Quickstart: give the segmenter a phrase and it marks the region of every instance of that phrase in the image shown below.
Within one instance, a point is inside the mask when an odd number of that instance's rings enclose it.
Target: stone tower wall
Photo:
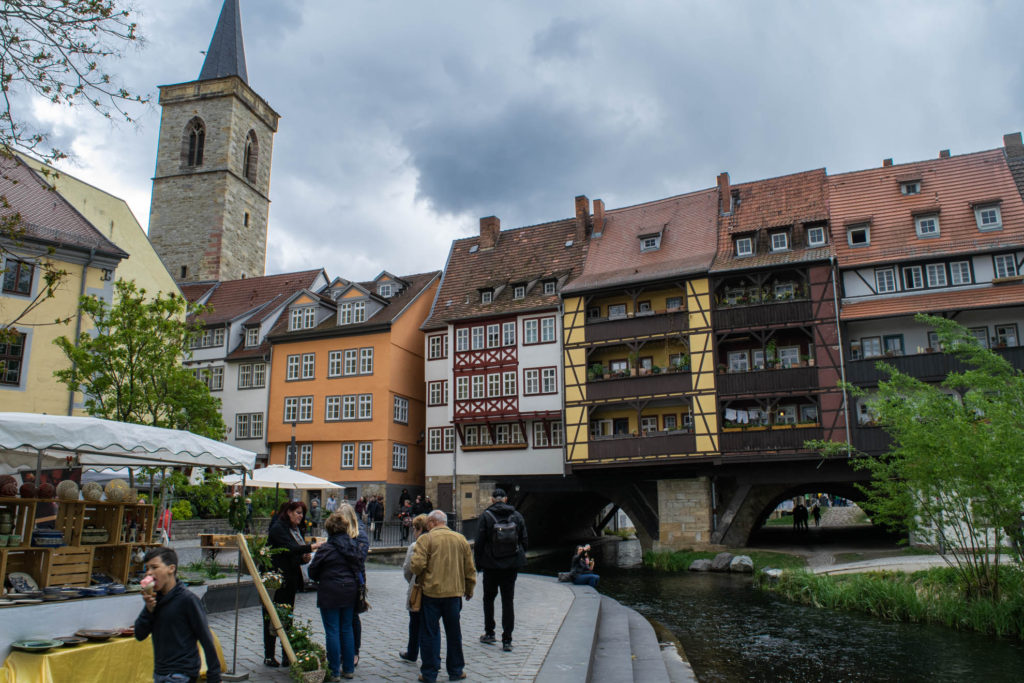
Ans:
[[[277,127],[278,115],[236,76],[222,79],[162,87],[160,101],[163,108],[151,207],[149,235],[151,242],[167,268],[176,279],[185,281],[234,279],[264,275],[273,136]],[[206,133],[202,166],[188,167],[186,127],[196,115],[204,121]],[[242,172],[245,144],[250,129],[256,133],[258,144],[255,182],[249,181]],[[182,278],[181,267],[187,266],[187,274]]]

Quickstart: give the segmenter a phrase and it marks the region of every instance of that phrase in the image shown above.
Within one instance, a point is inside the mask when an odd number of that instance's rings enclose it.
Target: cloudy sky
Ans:
[[[329,276],[366,280],[384,269],[402,274],[443,268],[452,239],[476,233],[480,216],[497,215],[506,229],[569,217],[577,194],[604,199],[610,209],[709,187],[722,170],[736,183],[824,166],[832,173],[877,166],[885,156],[903,162],[1002,146],[1002,134],[1024,128],[1024,90],[1018,46],[1024,6],[1020,1],[764,2],[603,1],[241,0],[249,83],[283,116],[274,144],[267,273],[325,266]],[[77,157],[63,169],[126,199],[146,227],[159,124],[157,105],[138,111],[138,126],[113,125],[86,112],[33,108],[54,127],[54,140]],[[156,95],[156,86],[197,79],[222,0],[135,0],[144,45],[111,67],[131,89]]]

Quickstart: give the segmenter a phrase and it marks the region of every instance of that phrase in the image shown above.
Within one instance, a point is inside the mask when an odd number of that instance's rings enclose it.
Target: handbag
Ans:
[[[411,586],[408,601],[408,611],[413,612],[418,612],[421,610],[422,600],[422,586],[417,582]]]
[[[361,577],[360,578],[361,582],[358,590],[356,604],[356,611],[360,614],[364,613],[370,610],[371,606],[367,599],[367,588]]]

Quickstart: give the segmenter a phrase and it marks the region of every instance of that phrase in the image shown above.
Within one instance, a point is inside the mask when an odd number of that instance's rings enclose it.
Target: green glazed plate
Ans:
[[[10,646],[14,649],[29,652],[44,652],[55,647],[59,647],[63,645],[61,641],[46,639],[37,639],[33,640],[25,640],[13,642]]]

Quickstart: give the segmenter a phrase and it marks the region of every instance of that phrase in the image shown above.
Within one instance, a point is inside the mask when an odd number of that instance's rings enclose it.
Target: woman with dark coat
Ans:
[[[281,505],[269,528],[267,547],[285,549],[272,557],[273,568],[283,576],[282,586],[274,592],[273,603],[294,606],[296,593],[303,587],[301,565],[309,561],[311,553],[319,548],[320,544],[307,544],[302,535],[302,524],[305,513],[305,504],[300,501],[288,501]],[[279,663],[274,657],[274,646],[276,635],[267,615],[264,611],[264,634],[265,666],[278,667]],[[282,644],[282,661],[284,656]]]
[[[329,539],[318,551],[308,569],[310,578],[318,582],[317,603],[323,621],[329,670],[332,678],[353,678],[355,665],[355,639],[353,625],[356,601],[364,570],[368,546],[359,542],[360,528],[350,507],[347,515],[343,508],[330,515],[325,525]]]

